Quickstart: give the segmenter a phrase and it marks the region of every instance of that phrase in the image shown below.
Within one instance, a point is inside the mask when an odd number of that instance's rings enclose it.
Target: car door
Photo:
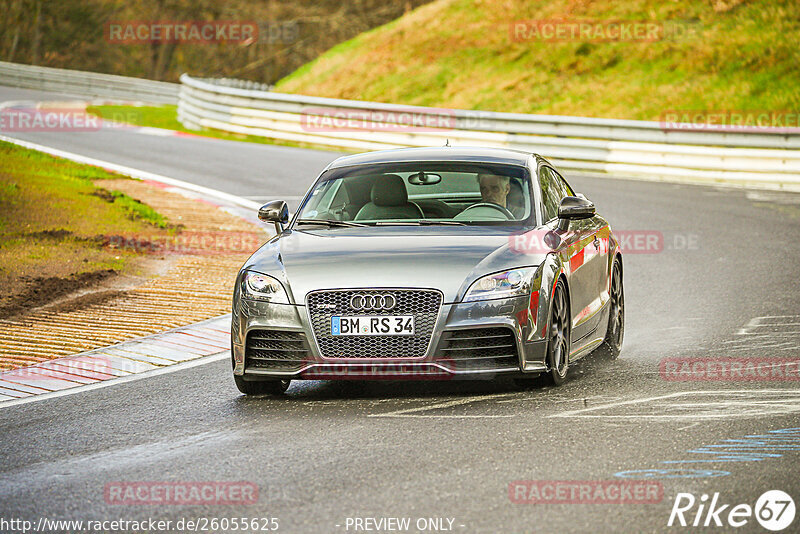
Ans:
[[[594,217],[571,223],[581,235],[581,243],[584,244],[579,273],[580,283],[587,293],[584,299],[584,306],[579,309],[574,310],[574,330],[573,341],[579,341],[582,337],[590,334],[596,329],[601,316],[597,313],[608,299],[608,244],[609,231],[607,223],[600,217],[596,215]],[[560,189],[567,195],[575,197],[575,193],[563,177],[554,170]]]
[[[591,275],[585,261],[587,253],[587,247],[593,247],[591,227],[584,221],[572,221],[567,231],[561,234],[562,242],[558,251],[569,282],[570,307],[572,318],[572,338],[573,342],[585,336],[587,332],[585,323],[578,322],[579,315],[590,306],[594,292]],[[547,166],[541,166],[539,172],[542,194],[544,221],[554,231],[558,225],[558,208],[562,199],[573,194],[571,189],[555,170]]]

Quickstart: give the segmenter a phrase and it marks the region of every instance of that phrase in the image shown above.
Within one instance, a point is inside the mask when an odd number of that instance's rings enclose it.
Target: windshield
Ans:
[[[398,164],[387,164],[334,169],[325,173],[300,208],[295,224],[308,224],[317,221],[338,221],[369,225],[414,224],[487,225],[519,225],[534,216],[529,174],[525,167],[507,165],[415,162]]]

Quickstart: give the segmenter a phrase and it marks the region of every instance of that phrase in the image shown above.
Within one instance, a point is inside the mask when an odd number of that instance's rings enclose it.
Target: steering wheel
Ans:
[[[466,217],[461,217],[465,214],[471,210],[485,208],[490,208],[495,210],[501,213],[505,218],[505,220],[511,220],[515,219],[514,215],[510,211],[504,207],[497,204],[492,203],[488,202],[479,202],[481,203],[474,204],[470,206],[465,209],[454,218],[455,220],[462,219],[466,219]]]

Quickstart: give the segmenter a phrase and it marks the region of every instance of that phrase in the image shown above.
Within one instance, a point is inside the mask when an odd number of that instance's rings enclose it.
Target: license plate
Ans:
[[[414,335],[414,315],[387,316],[374,316],[366,315],[364,316],[333,316],[331,319],[331,335],[335,336],[358,335]]]

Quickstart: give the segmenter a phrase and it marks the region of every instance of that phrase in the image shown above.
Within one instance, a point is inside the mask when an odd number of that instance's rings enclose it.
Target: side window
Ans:
[[[557,171],[551,170],[551,172],[557,179],[559,186],[560,191],[563,192],[562,199],[566,196],[575,196],[575,193],[566,181]]]
[[[557,217],[559,204],[562,198],[558,181],[558,177],[547,167],[541,167],[539,172],[540,178],[540,182],[542,193],[542,198],[544,205],[544,221],[546,222]]]
[[[333,198],[328,209],[330,213],[334,215],[337,220],[351,220],[356,215],[349,213],[348,208],[351,204],[347,188],[342,185],[343,181],[337,181],[339,186],[336,193]]]

